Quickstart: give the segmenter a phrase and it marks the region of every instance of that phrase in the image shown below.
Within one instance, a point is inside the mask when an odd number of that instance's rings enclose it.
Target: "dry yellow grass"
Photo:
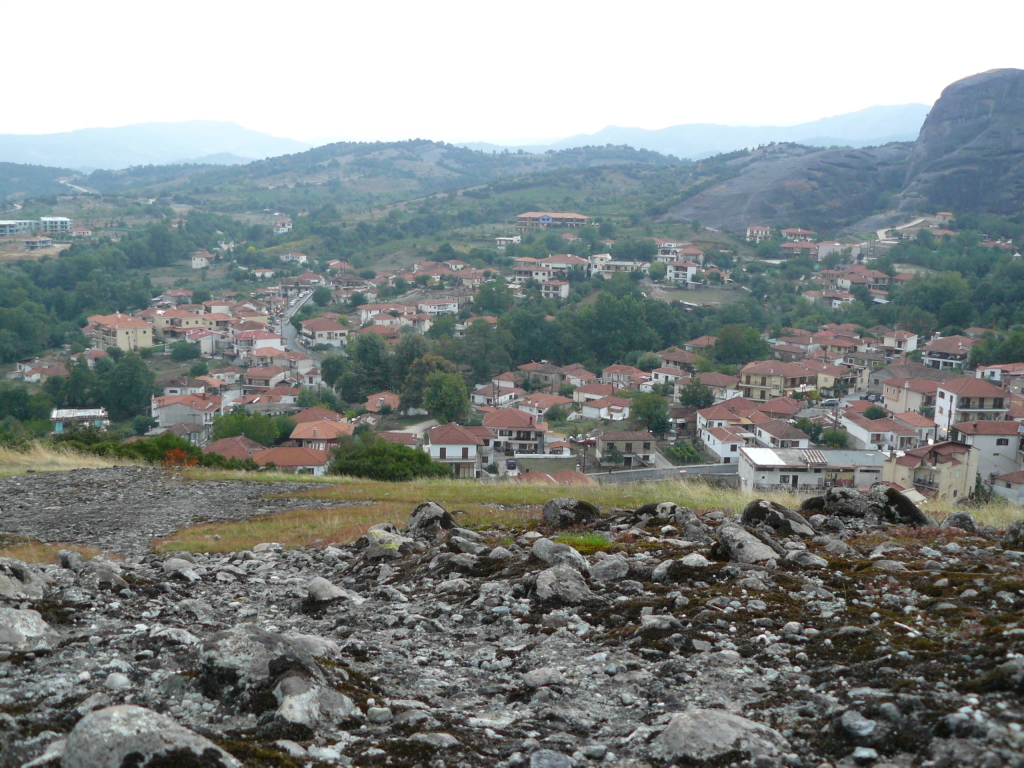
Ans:
[[[262,542],[277,542],[289,548],[297,546],[320,546],[349,543],[363,534],[374,524],[392,523],[399,527],[404,526],[413,507],[405,503],[383,502],[322,509],[299,509],[232,523],[204,524],[183,529],[170,536],[153,542],[153,549],[160,552],[179,551],[218,553],[242,551]],[[525,528],[539,520],[539,508],[494,509],[485,505],[474,504],[460,510],[457,515],[460,525],[472,528],[500,527],[505,528]]]
[[[202,470],[190,470],[186,475],[192,479],[240,479],[279,483],[281,496],[337,501],[338,508],[300,510],[238,523],[206,525],[185,529],[158,543],[158,548],[213,552],[238,551],[269,540],[288,546],[351,542],[373,524],[388,522],[402,526],[415,505],[429,498],[460,514],[460,524],[469,527],[526,527],[538,518],[540,507],[553,496],[571,496],[593,502],[603,509],[634,508],[648,502],[670,501],[699,511],[720,510],[735,515],[754,498],[768,498],[795,509],[809,494],[793,494],[783,491],[747,493],[692,481],[670,481],[590,487],[562,487],[451,480],[425,480],[402,483],[389,483],[346,477],[314,478],[277,473],[248,473]],[[1001,500],[969,511],[982,523],[1003,527],[1022,516],[1022,509]],[[925,510],[939,521],[960,508],[945,502],[926,505]],[[327,487],[303,488],[303,484],[327,482]]]
[[[76,469],[134,465],[139,463],[126,460],[114,459],[85,454],[36,443],[23,450],[0,448],[0,476],[23,474],[28,471],[46,472],[51,471],[66,471]]]
[[[77,552],[87,559],[91,559],[100,554],[99,550],[89,547],[70,544],[52,543],[42,543],[35,541],[23,541],[25,542],[12,543],[4,547],[0,547],[0,557],[10,558],[29,563],[51,563],[60,562],[56,552],[62,550],[72,550]]]

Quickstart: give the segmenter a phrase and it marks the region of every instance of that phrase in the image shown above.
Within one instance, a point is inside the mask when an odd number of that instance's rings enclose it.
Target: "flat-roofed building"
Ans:
[[[589,222],[589,217],[574,212],[527,212],[518,215],[516,229],[520,231],[526,231],[551,227],[574,228],[581,228]]]
[[[747,492],[770,489],[790,490],[794,492],[838,486],[843,487],[865,487],[881,481],[886,454],[880,451],[789,449],[758,447],[739,447],[739,473],[741,489]]]

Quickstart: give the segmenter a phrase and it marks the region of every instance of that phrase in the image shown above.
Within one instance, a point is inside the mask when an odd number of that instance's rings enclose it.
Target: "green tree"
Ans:
[[[321,362],[321,375],[324,382],[330,387],[335,387],[337,381],[348,368],[348,363],[346,358],[339,355],[328,355],[323,358]]]
[[[321,307],[325,307],[330,304],[333,298],[333,294],[330,288],[326,286],[319,286],[312,292],[312,301]]]
[[[846,447],[848,438],[847,432],[842,429],[827,429],[822,432],[821,437],[821,443],[826,445],[831,448],[836,449],[842,449]]]
[[[182,341],[170,345],[171,353],[171,359],[176,362],[183,362],[194,359],[199,358],[201,354],[199,345]]]
[[[213,435],[214,440],[242,435],[265,446],[271,446],[279,443],[288,438],[295,425],[295,421],[287,417],[271,417],[258,413],[249,414],[241,408],[230,413],[215,417]]]
[[[690,442],[678,441],[669,446],[665,451],[666,457],[675,464],[692,464],[701,463],[703,460],[699,452]]]
[[[435,339],[450,338],[454,336],[457,319],[454,315],[441,315],[433,318],[430,329],[426,332],[426,336],[431,339]]]
[[[134,434],[140,436],[145,434],[151,429],[158,425],[158,421],[149,415],[141,414],[135,417],[132,421],[132,426]]]
[[[648,273],[648,277],[653,281],[660,281],[664,279],[667,273],[667,265],[661,261],[651,264]]]
[[[886,418],[888,414],[885,409],[877,405],[870,405],[863,413],[864,417],[870,420],[874,420]]]
[[[742,365],[752,361],[767,359],[770,353],[770,346],[755,329],[749,326],[740,324],[732,324],[721,327],[716,333],[717,339],[714,345],[713,355],[717,363]]]
[[[327,471],[332,474],[367,478],[388,482],[404,482],[420,477],[450,477],[452,473],[450,467],[431,460],[426,452],[400,445],[390,443],[369,432],[360,435],[340,438]]]
[[[362,397],[375,392],[389,389],[392,381],[391,352],[387,342],[378,334],[370,332],[357,335],[354,341],[350,341],[347,348],[351,372],[359,377]]]
[[[500,277],[495,280],[483,283],[480,287],[474,301],[473,306],[476,314],[498,316],[513,308],[513,295],[504,278]]]
[[[101,382],[102,394],[101,403],[106,405],[113,420],[124,420],[149,411],[156,376],[136,352],[123,355]]]
[[[465,382],[458,374],[437,372],[430,375],[427,379],[423,394],[423,406],[432,417],[443,423],[461,421],[469,414],[469,401],[468,392]]]
[[[812,442],[819,443],[823,430],[822,425],[812,421],[806,417],[802,417],[794,422],[795,427],[806,434]]]
[[[423,408],[423,398],[429,377],[436,373],[455,373],[457,369],[454,363],[439,355],[433,354],[427,354],[414,361],[407,372],[401,395],[402,408]]]
[[[630,408],[631,416],[635,418],[655,435],[662,435],[669,431],[671,424],[669,418],[667,403],[664,398],[654,393],[642,393],[633,398]]]
[[[685,385],[679,391],[679,401],[681,405],[692,408],[701,409],[707,408],[714,404],[715,399],[714,394],[710,388],[703,384],[698,378],[694,377]]]
[[[209,369],[208,365],[205,361],[201,361],[192,365],[189,370],[188,375],[189,377],[194,378],[201,376],[205,376],[209,374]]]
[[[407,376],[412,365],[415,361],[428,353],[429,345],[425,338],[419,334],[402,334],[394,346],[392,354],[392,368],[396,381],[401,385]]]
[[[641,370],[646,372],[650,372],[662,366],[661,359],[656,353],[650,352],[643,352],[637,357],[635,366]]]

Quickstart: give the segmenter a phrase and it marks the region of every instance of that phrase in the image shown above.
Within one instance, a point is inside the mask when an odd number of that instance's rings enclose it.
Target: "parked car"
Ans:
[[[822,401],[821,406],[827,408],[835,408],[839,406],[841,402],[837,399],[833,398]]]
[[[516,461],[513,459],[508,459],[506,462],[506,469],[513,470],[517,468]]]

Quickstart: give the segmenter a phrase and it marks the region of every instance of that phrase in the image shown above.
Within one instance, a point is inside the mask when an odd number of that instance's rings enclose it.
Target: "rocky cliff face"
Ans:
[[[926,119],[911,155],[904,188],[899,198],[898,209],[903,212],[943,209],[955,211],[981,211],[1006,214],[1019,212],[1024,201],[1024,69],[998,69],[975,75],[953,83],[945,89]]]
[[[762,148],[732,162],[737,172],[735,177],[716,185],[685,201],[671,211],[669,217],[685,220],[697,219],[714,228],[741,229],[752,224],[769,224],[799,223],[805,226],[831,228],[860,219],[875,210],[884,194],[900,188],[911,152],[911,145],[903,143],[873,148],[823,150],[791,144],[780,144]]]

